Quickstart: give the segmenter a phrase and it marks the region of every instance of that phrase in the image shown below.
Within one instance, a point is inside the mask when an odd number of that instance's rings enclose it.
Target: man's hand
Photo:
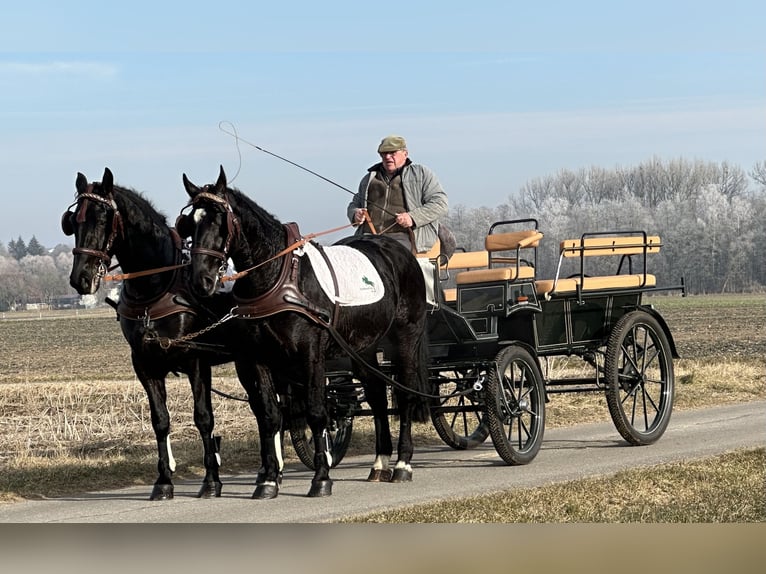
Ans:
[[[396,214],[396,220],[397,224],[404,228],[408,228],[413,227],[413,221],[409,213],[405,212]]]
[[[366,210],[367,209],[359,208],[355,210],[354,219],[354,223],[357,224],[361,224],[365,220]]]

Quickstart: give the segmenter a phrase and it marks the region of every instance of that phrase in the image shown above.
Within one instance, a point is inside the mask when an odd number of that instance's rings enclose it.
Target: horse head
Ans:
[[[220,281],[227,269],[230,251],[236,248],[236,243],[240,233],[240,225],[229,204],[227,182],[224,170],[221,165],[217,183],[199,187],[192,183],[184,173],[182,178],[186,191],[190,197],[191,213],[181,214],[176,221],[176,227],[180,235],[192,238],[191,258],[192,262],[191,283],[192,290],[200,296],[211,296],[215,293]]]
[[[96,292],[111,260],[114,242],[123,232],[122,219],[113,195],[113,173],[106,167],[101,182],[88,183],[87,178],[81,173],[76,174],[76,199],[61,217],[61,227],[64,234],[75,237],[74,258],[70,279],[71,286],[81,295],[92,294]]]

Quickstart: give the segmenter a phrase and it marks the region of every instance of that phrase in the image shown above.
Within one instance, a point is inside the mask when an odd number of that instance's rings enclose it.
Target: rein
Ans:
[[[173,271],[189,265],[189,260],[182,263],[155,268],[140,271],[117,274],[106,275],[101,279],[104,281],[120,281],[157,274],[169,271]],[[180,251],[182,247],[182,241],[176,230],[172,226],[169,230],[175,244],[176,250]]]
[[[350,227],[354,227],[358,224],[349,224],[341,226],[323,231],[309,234],[303,237],[291,245],[282,250],[273,256],[249,268],[228,276],[223,276],[220,282],[234,281],[246,275],[252,271],[293,251],[301,247],[313,239],[322,235],[330,234],[344,229]]]
[[[472,393],[481,391],[483,388],[480,382],[476,382],[471,388],[463,391],[459,391],[446,395],[434,395],[417,391],[405,386],[368,363],[349,345],[331,324],[323,321],[323,325],[342,349],[371,372],[386,382],[395,387],[410,394],[430,399],[438,399],[442,400],[454,397],[464,396]]]
[[[105,275],[102,279],[104,281],[119,281],[161,273],[178,269],[190,265],[186,262],[184,263],[135,272]]]

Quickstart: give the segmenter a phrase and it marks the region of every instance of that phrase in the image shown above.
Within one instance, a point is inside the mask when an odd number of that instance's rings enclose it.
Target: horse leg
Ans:
[[[414,447],[412,439],[412,421],[425,422],[430,416],[426,397],[416,395],[406,390],[396,389],[396,396],[399,407],[399,437],[397,450],[398,456],[390,482],[408,482],[412,480],[412,469],[411,462],[414,451]],[[401,328],[397,332],[397,362],[399,379],[407,389],[423,392],[428,388],[428,376],[426,348],[422,334],[410,324]]]
[[[220,438],[213,435],[214,425],[214,416],[212,407],[211,394],[212,374],[210,365],[201,363],[198,359],[192,366],[189,373],[189,379],[192,391],[194,404],[194,420],[201,437],[203,445],[203,463],[205,467],[205,476],[201,487],[197,495],[198,498],[221,497],[222,485],[219,477],[220,457],[219,452]]]
[[[246,362],[237,361],[235,366],[239,378],[249,397],[249,405],[257,420],[260,444],[261,460],[261,466],[256,477],[256,488],[251,498],[259,500],[277,498],[282,478],[284,463],[282,453],[281,423],[282,415],[270,372],[267,367]]]
[[[397,449],[398,457],[390,481],[395,483],[404,482],[408,482],[412,480],[412,474],[411,460],[413,455],[414,449],[412,438],[412,425],[414,405],[408,396],[406,392],[401,392],[397,390],[397,403],[399,406],[399,436]]]
[[[357,375],[364,387],[366,399],[371,408],[373,414],[375,437],[375,460],[366,481],[375,482],[387,482],[391,480],[392,472],[389,466],[393,450],[388,413],[388,403],[387,388],[384,383],[369,373],[363,367],[358,370]],[[373,353],[363,357],[366,362],[377,367],[377,355]]]
[[[325,362],[324,354],[318,351],[326,342],[327,334],[323,333],[319,338],[319,345],[303,355],[306,359],[304,367],[308,386],[306,399],[304,403],[306,407],[306,420],[311,429],[313,437],[315,450],[314,461],[315,473],[307,497],[326,497],[332,494],[332,481],[329,476],[329,472],[332,462],[328,430],[328,418],[326,406]]]
[[[158,477],[155,482],[149,500],[166,500],[174,498],[174,487],[172,481],[172,475],[175,469],[175,461],[173,457],[169,439],[170,419],[166,403],[165,375],[150,374],[138,365],[134,355],[133,362],[134,369],[147,395],[150,408],[152,424],[156,439],[158,450]]]

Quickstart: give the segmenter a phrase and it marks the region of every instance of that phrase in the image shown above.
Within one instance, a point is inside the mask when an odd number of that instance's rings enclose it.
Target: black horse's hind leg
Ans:
[[[139,365],[134,355],[133,362],[134,369],[146,393],[149,402],[152,424],[156,439],[158,451],[158,477],[155,482],[149,500],[165,500],[174,498],[174,487],[172,481],[172,475],[175,469],[175,463],[169,441],[170,419],[166,403],[165,375],[149,374]]]
[[[397,449],[398,457],[390,481],[393,482],[408,482],[412,480],[412,471],[411,462],[414,450],[412,438],[412,423],[414,410],[414,406],[413,402],[406,392],[397,390],[397,403],[399,406],[399,437]]]
[[[270,371],[266,367],[253,364],[249,361],[236,361],[236,368],[238,376],[249,398],[249,405],[257,420],[259,436],[261,457],[261,465],[256,478],[256,488],[251,498],[259,500],[277,498],[281,482],[284,464],[282,450],[282,414]]]
[[[311,351],[303,354],[305,379],[308,383],[307,395],[305,403],[307,407],[306,420],[312,431],[315,449],[314,462],[315,473],[308,493],[308,497],[325,497],[331,495],[333,482],[328,475],[332,464],[328,435],[328,417],[326,405],[325,362],[324,353],[319,350],[325,348],[329,335],[324,330],[311,347]]]
[[[396,397],[399,408],[399,416],[400,424],[397,451],[398,457],[390,482],[408,482],[412,480],[412,471],[411,462],[414,451],[414,447],[412,439],[412,421],[425,422],[429,416],[428,402],[424,396],[416,394],[410,391],[422,393],[429,389],[426,350],[426,344],[420,330],[415,328],[414,324],[410,323],[400,327],[395,336],[396,340],[398,373],[399,380],[408,390],[396,389]]]
[[[203,483],[197,496],[201,498],[220,497],[222,490],[222,484],[219,477],[220,458],[219,453],[219,439],[213,435],[214,427],[214,417],[211,398],[211,387],[212,375],[210,366],[197,361],[189,373],[189,379],[192,391],[194,403],[194,420],[201,437],[203,445],[203,461],[205,468],[205,475]]]
[[[357,366],[357,375],[362,383],[365,390],[365,397],[372,410],[373,416],[375,436],[375,460],[368,476],[367,480],[371,482],[387,482],[391,480],[392,472],[389,466],[393,451],[393,447],[388,416],[388,402],[387,387],[384,381],[371,374],[362,366]],[[363,355],[365,362],[377,368],[378,364],[376,352]]]

